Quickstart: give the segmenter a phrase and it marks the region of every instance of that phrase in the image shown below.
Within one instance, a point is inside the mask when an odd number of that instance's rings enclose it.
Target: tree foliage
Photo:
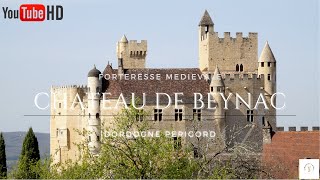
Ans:
[[[206,153],[209,145],[204,143],[203,147],[198,147],[201,154],[198,158],[194,158],[193,148],[190,144],[186,144],[178,149],[172,137],[167,137],[164,133],[160,133],[158,137],[149,137],[141,136],[142,132],[145,132],[154,130],[147,121],[140,119],[141,115],[148,115],[145,113],[143,114],[132,107],[122,110],[120,114],[116,116],[112,126],[102,130],[101,147],[99,155],[92,155],[87,145],[89,141],[88,136],[91,132],[83,131],[77,131],[82,135],[85,140],[77,145],[81,155],[78,160],[74,161],[69,160],[62,163],[54,163],[49,159],[42,161],[26,149],[22,150],[21,156],[18,167],[12,173],[14,178],[31,178],[54,179],[185,179],[196,178],[200,179],[204,178],[221,179],[254,178],[259,178],[260,169],[258,163],[251,158],[252,153],[251,149],[242,144],[232,145],[228,143],[218,151],[212,154]],[[140,136],[126,136],[127,132],[134,132],[139,132]],[[114,132],[117,136],[108,135],[107,137],[107,132]],[[32,147],[24,143],[24,147],[33,148]],[[27,142],[36,142],[29,140],[24,140]],[[29,157],[36,157],[30,161]],[[220,156],[223,154],[229,154],[226,156]]]
[[[39,147],[37,138],[34,133],[32,128],[30,127],[25,137],[22,148],[21,155],[22,157],[26,157],[26,159],[34,161],[38,161],[40,158]]]
[[[36,179],[40,176],[38,172],[37,166],[38,162],[40,159],[40,155],[39,150],[38,141],[31,127],[29,130],[26,135],[24,139],[22,148],[18,163],[17,165],[12,172],[11,175],[12,178],[23,179]]]
[[[193,157],[191,151],[187,149],[176,149],[171,138],[166,137],[163,133],[160,133],[158,137],[132,136],[120,135],[121,133],[125,134],[128,132],[136,131],[141,133],[150,130],[149,124],[145,121],[137,121],[137,111],[134,108],[124,109],[119,115],[115,117],[115,125],[113,128],[105,129],[103,133],[107,131],[117,133],[119,136],[104,136],[99,156],[95,156],[91,155],[85,142],[81,144],[77,144],[82,153],[81,161],[73,162],[69,161],[63,164],[57,164],[52,166],[51,171],[55,177],[49,177],[52,178],[73,178],[75,179],[80,178],[84,179],[88,178],[92,179],[97,178],[109,179],[108,178],[124,179],[142,178],[140,179],[159,178],[190,178],[196,167],[192,157]],[[91,132],[81,132],[83,136]]]
[[[6,178],[7,176],[7,172],[6,159],[5,144],[4,138],[2,133],[0,133],[0,178]]]

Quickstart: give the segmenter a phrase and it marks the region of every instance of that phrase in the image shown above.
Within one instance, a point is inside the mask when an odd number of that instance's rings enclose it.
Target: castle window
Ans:
[[[263,126],[267,126],[266,123],[265,118],[266,117],[262,116],[262,124]]]
[[[196,118],[199,122],[201,119],[201,109],[193,109],[193,120],[196,120]]]
[[[56,137],[58,137],[59,133],[59,129],[57,127],[56,132]]]
[[[261,67],[264,67],[264,62],[261,62]]]
[[[243,65],[241,63],[240,68],[240,72],[244,71],[243,70]]]
[[[89,117],[90,119],[91,115],[89,112]]]
[[[91,136],[89,136],[89,142],[91,142]]]
[[[176,149],[180,149],[182,145],[181,142],[181,137],[173,137],[174,143],[174,148]]]
[[[146,51],[144,51],[144,55],[146,55]]]
[[[139,122],[143,121],[144,117],[142,108],[141,110],[138,110],[136,116],[136,121],[141,121]]]
[[[100,117],[99,113],[96,113],[96,118],[99,118]]]
[[[213,87],[211,87],[211,92],[213,92]]]
[[[140,55],[142,56],[142,51],[140,51]]]
[[[199,152],[199,151],[198,147],[193,147],[194,157],[195,158],[200,158],[201,156]]]
[[[97,141],[100,141],[100,136],[97,136]]]
[[[162,109],[154,109],[154,120],[157,121],[157,120],[161,121],[162,119]]]
[[[272,66],[271,65],[271,62],[268,62],[268,67]]]
[[[182,109],[175,109],[175,121],[179,121],[177,120],[181,121],[182,119]]]
[[[131,52],[130,50],[130,56],[134,55],[133,54],[132,50]]]
[[[247,121],[249,122],[253,122],[254,118],[253,117],[253,110],[247,110]]]
[[[271,80],[271,76],[272,75],[268,74],[268,80]]]
[[[236,71],[239,71],[239,65],[237,63],[236,67]]]
[[[61,108],[61,103],[59,103],[59,108]]]
[[[206,33],[209,32],[209,25],[206,25],[205,27],[205,31]]]

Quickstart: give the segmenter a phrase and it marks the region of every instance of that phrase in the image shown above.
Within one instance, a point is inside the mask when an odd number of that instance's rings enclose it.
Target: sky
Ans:
[[[34,3],[34,1],[22,1],[0,0],[0,91],[1,95],[0,108],[0,131],[26,131],[31,125],[36,132],[49,132],[49,117],[25,117],[26,114],[50,114],[50,111],[40,111],[34,104],[35,95],[40,92],[49,92],[51,85],[57,86],[79,84],[86,84],[87,73],[95,63],[98,69],[103,70],[108,62],[116,64],[116,43],[124,33],[129,40],[148,40],[148,46],[147,67],[160,68],[181,68],[198,67],[198,23],[206,8],[209,12],[215,24],[215,29],[222,38],[224,32],[231,32],[232,37],[237,32],[243,32],[245,36],[250,32],[258,32],[259,44],[259,54],[267,40],[277,60],[277,90],[286,94],[286,109],[277,113],[281,115],[296,115],[288,117],[278,117],[277,126],[309,126],[319,126],[319,65],[319,19],[319,3],[315,0],[304,1],[282,0],[267,0],[263,1],[249,0],[226,0],[222,1],[208,0],[187,1],[183,0],[167,0],[149,1],[145,0],[89,1],[74,0],[62,1],[40,1],[46,5],[62,5],[64,9],[64,16],[62,21],[47,21],[40,23],[27,23],[12,19],[4,19],[2,7],[9,7],[9,9],[18,9],[21,4]]]

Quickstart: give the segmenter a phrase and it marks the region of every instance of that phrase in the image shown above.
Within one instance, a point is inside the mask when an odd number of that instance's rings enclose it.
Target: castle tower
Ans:
[[[128,41],[126,36],[124,34],[121,39],[118,43],[117,47],[118,49],[117,48],[117,53],[118,59],[123,57],[124,56],[125,56],[128,45]]]
[[[100,109],[100,101],[101,85],[101,81],[98,75],[102,73],[94,66],[94,68],[88,72],[88,78],[88,125],[87,129],[88,133],[88,139],[89,143],[88,145],[89,149],[92,154],[98,154],[100,149],[101,137],[101,130]]]
[[[224,32],[224,38],[219,37],[219,33],[214,31],[214,24],[208,12],[206,10],[199,24],[198,28],[199,40],[199,69],[203,72],[208,74],[212,74],[215,70],[216,65],[220,66],[219,67],[220,71],[224,72],[226,71],[230,72],[232,71],[242,73],[251,73],[256,72],[257,69],[256,62],[258,58],[258,34],[250,31],[248,37],[243,37],[243,34],[241,32],[237,32],[235,37],[231,37],[229,32]]]
[[[141,40],[141,42],[137,42],[136,40],[130,40],[129,42],[127,38],[124,34],[121,39],[117,44],[117,55],[118,59],[122,59],[122,63],[123,69],[138,69],[145,68],[146,66],[147,45],[147,40]]]
[[[199,34],[203,36],[210,32],[213,33],[214,31],[214,24],[207,10],[205,10],[204,14],[201,19],[199,23],[199,29],[201,34]]]
[[[216,66],[213,77],[212,77],[210,85],[210,93],[215,101],[216,101],[216,106],[217,106],[214,112],[214,119],[216,120],[218,128],[221,134],[222,133],[223,133],[225,127],[225,123],[224,114],[225,114],[224,107],[224,102],[220,94],[220,93],[224,93],[224,86],[223,82],[218,66]]]
[[[208,59],[209,49],[208,45],[209,43],[209,39],[208,41],[210,34],[212,34],[214,31],[214,24],[207,10],[206,9],[200,21],[198,26],[199,26],[199,66],[200,70],[203,70],[208,67]]]
[[[264,87],[266,100],[269,101],[269,105],[271,100],[271,96],[276,92],[276,60],[270,47],[267,41],[258,60],[258,73],[259,75],[263,74],[264,76]],[[271,107],[268,108],[271,108],[264,113],[267,115],[269,115],[267,119],[274,131],[276,128],[276,120],[275,114],[276,116],[276,110]],[[276,99],[275,98],[274,103],[275,104],[276,103]]]

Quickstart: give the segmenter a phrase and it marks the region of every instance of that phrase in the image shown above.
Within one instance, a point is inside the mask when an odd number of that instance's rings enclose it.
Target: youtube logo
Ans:
[[[14,10],[9,8],[10,7],[2,7],[3,12],[4,16],[3,15],[4,19],[20,19],[20,21],[27,22],[40,22],[46,20],[62,20],[63,18],[63,6],[59,5],[49,5],[45,6],[42,4],[21,4],[18,10]]]

